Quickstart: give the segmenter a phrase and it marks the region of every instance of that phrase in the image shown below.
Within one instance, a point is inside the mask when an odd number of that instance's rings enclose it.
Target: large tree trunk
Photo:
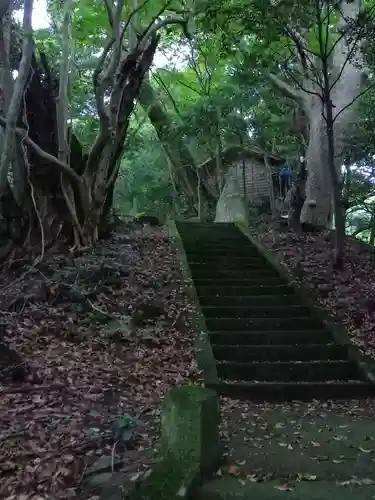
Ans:
[[[361,66],[361,48],[358,38],[352,36],[362,4],[362,0],[343,0],[340,4],[340,16],[339,27],[341,39],[335,46],[334,53],[327,56],[328,52],[320,54],[316,61],[312,61],[312,57],[309,52],[307,59],[301,61],[301,72],[305,77],[301,84],[301,88],[294,88],[282,81],[274,74],[269,75],[272,82],[287,96],[296,100],[305,112],[309,123],[309,131],[308,144],[306,155],[306,165],[308,173],[306,185],[306,198],[301,213],[301,222],[317,226],[331,227],[333,214],[333,191],[338,188],[332,184],[341,185],[341,167],[344,161],[344,150],[346,136],[356,111],[356,100],[360,92],[363,70]],[[333,131],[335,158],[336,177],[339,182],[335,183],[329,168],[329,150],[327,140],[327,128],[325,98],[322,86],[316,83],[316,73],[321,74],[321,67],[326,57],[330,60],[330,98],[333,109]],[[294,32],[290,29],[291,37],[297,47],[299,57],[304,50],[308,51],[307,44],[300,32]],[[352,27],[347,34],[343,34],[350,22]],[[349,40],[350,34],[354,40]]]
[[[70,154],[66,157],[67,134],[63,127],[67,127],[66,107],[62,106],[59,116],[63,117],[59,129],[56,111],[56,101],[59,94],[59,80],[53,77],[44,54],[41,59],[39,64],[34,54],[32,58],[32,69],[16,129],[17,145],[21,144],[26,153],[27,168],[24,173],[26,181],[31,187],[30,196],[25,196],[17,212],[14,194],[10,188],[4,194],[4,201],[0,207],[2,215],[7,217],[5,223],[0,227],[1,239],[11,238],[10,224],[19,219],[26,230],[23,236],[23,245],[17,244],[17,253],[29,252],[31,256],[42,256],[45,250],[59,235],[64,234],[67,241],[77,247],[93,246],[99,237],[99,228],[103,228],[103,219],[107,218],[112,198],[113,186],[117,176],[130,117],[144,76],[151,65],[159,37],[155,36],[134,53],[125,56],[116,68],[116,81],[112,88],[118,92],[110,97],[115,109],[116,118],[111,136],[109,124],[107,130],[103,126],[89,156],[83,155],[81,146],[72,133],[70,140]],[[7,125],[6,120],[0,117],[0,124],[3,128]],[[65,182],[60,182],[63,174]],[[104,91],[100,97],[104,99]],[[66,86],[60,90],[66,91]]]
[[[309,140],[306,155],[306,168],[308,172],[307,180],[305,186],[305,201],[300,214],[300,222],[324,227],[331,227],[332,221],[332,187],[329,179],[328,164],[328,151],[325,124],[323,117],[323,107],[319,98],[315,96],[310,96],[309,103],[306,103],[306,111],[309,118],[310,129]]]

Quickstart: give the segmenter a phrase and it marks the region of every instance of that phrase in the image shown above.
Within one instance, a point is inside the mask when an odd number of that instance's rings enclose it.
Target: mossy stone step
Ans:
[[[229,261],[227,257],[220,257],[214,260],[211,256],[206,258],[199,261],[189,261],[189,268],[192,269],[198,267],[204,268],[209,267],[224,267],[227,269],[242,269],[265,268],[270,268],[269,263],[260,257],[254,257],[235,259],[230,259]]]
[[[274,295],[247,295],[249,296],[223,295],[210,296],[202,294],[200,297],[199,301],[204,310],[205,307],[217,307],[221,308],[226,307],[246,306],[253,307],[257,306],[271,308],[275,306],[280,306],[280,308],[286,306],[296,306],[301,305],[298,296],[290,294]]]
[[[275,284],[269,285],[260,284],[254,285],[242,285],[238,286],[234,285],[229,287],[227,286],[217,286],[202,284],[197,284],[195,280],[195,287],[200,300],[204,298],[216,298],[221,299],[228,296],[245,298],[250,297],[255,299],[258,297],[263,299],[267,296],[271,297],[272,296],[290,296],[297,297],[294,292],[293,288],[286,283],[274,285]]]
[[[220,230],[214,231],[210,230],[202,231],[195,231],[179,230],[179,234],[184,241],[187,240],[196,238],[209,239],[213,240],[216,239],[235,238],[239,239],[242,238],[246,238],[241,232],[233,228],[234,229]]]
[[[273,268],[266,262],[262,259],[257,257],[253,257],[245,260],[240,260],[223,258],[221,261],[209,259],[203,262],[189,262],[189,269],[210,269],[214,268],[225,269],[242,270],[265,269],[269,269],[275,272],[276,270]]]
[[[295,316],[308,316],[310,311],[308,307],[301,305],[261,305],[257,305],[229,306],[220,305],[222,306],[204,306],[202,310],[203,313],[206,318],[216,318],[220,317],[233,318],[241,318],[241,319],[254,317],[261,318],[291,318]]]
[[[217,391],[220,395],[236,399],[241,399],[257,401],[279,401],[279,402],[296,400],[303,401],[309,401],[313,399],[345,399],[375,396],[375,385],[369,382],[357,381],[344,382],[337,381],[335,382],[301,382],[297,383],[293,382],[226,382],[210,383],[206,385],[212,389]]]
[[[179,220],[181,221],[176,221],[176,226],[179,228],[191,228],[204,229],[208,229],[212,228],[214,229],[219,228],[221,229],[236,228],[235,224],[232,222],[205,222],[190,220],[192,221],[184,220],[183,221]]]
[[[215,359],[219,361],[225,360],[230,361],[244,362],[251,361],[299,361],[322,360],[343,360],[348,358],[346,347],[331,344],[326,345],[322,344],[291,345],[241,345],[241,347],[234,345],[217,345],[213,344],[212,349]]]
[[[247,278],[261,277],[270,278],[280,278],[279,273],[274,269],[263,265],[247,269],[235,268],[227,268],[225,265],[221,266],[208,265],[206,266],[191,266],[190,268],[193,279],[197,278],[201,279],[206,277],[209,279],[216,276],[226,278],[232,278],[237,279],[242,277]]]
[[[285,318],[240,318],[242,319],[221,317],[217,318],[206,318],[206,325],[209,331],[218,331],[229,330],[238,331],[265,330],[265,331],[278,329],[294,331],[299,330],[304,330],[308,336],[308,330],[315,330],[321,327],[321,323],[317,319],[310,317],[304,317]]]
[[[209,268],[195,268],[191,269],[191,275],[193,280],[198,279],[211,279],[213,278],[218,279],[223,278],[240,279],[244,279],[275,278],[280,279],[279,275],[274,269],[270,268],[257,268],[244,270],[238,269],[228,269],[224,267],[214,267],[210,266]]]
[[[260,331],[252,330],[243,332],[226,330],[228,331],[223,331],[209,332],[210,342],[216,345],[229,345],[240,346],[241,349],[243,345],[278,345],[282,344],[289,345],[296,345],[321,344],[326,345],[332,341],[329,332],[323,329],[311,330],[287,330],[268,330]]]
[[[259,253],[255,247],[247,247],[242,244],[237,247],[226,246],[224,247],[214,246],[210,246],[206,247],[200,244],[195,247],[189,249],[184,246],[188,261],[192,261],[203,256],[205,258],[212,258],[225,257],[230,255],[231,259],[239,257],[260,257]]]
[[[193,255],[189,254],[192,258],[188,262],[194,264],[204,264],[211,263],[215,264],[220,262],[225,263],[229,262],[228,260],[226,255],[216,254],[199,255],[195,258],[194,253],[193,251]],[[235,256],[229,261],[232,262],[236,262],[236,264],[242,264],[244,265],[258,262],[265,263],[269,267],[269,263],[262,255],[249,252],[251,254],[239,255]],[[198,260],[193,259],[196,258]]]
[[[217,253],[219,251],[238,251],[242,250],[250,252],[254,254],[259,254],[258,250],[253,245],[249,244],[245,241],[241,240],[229,240],[225,240],[219,241],[201,240],[193,243],[184,242],[184,246],[186,251],[196,251],[196,250],[209,252],[214,251]]]
[[[185,245],[190,245],[202,243],[209,243],[214,245],[219,244],[223,244],[240,243],[244,244],[249,245],[249,241],[242,235],[237,233],[230,234],[225,234],[219,233],[216,235],[212,235],[211,233],[205,234],[188,234],[182,235],[183,240]]]
[[[275,276],[252,276],[254,277],[240,278],[221,277],[203,278],[193,278],[194,285],[197,287],[204,286],[220,286],[231,287],[248,285],[249,286],[262,286],[267,285],[269,286],[286,285],[285,281],[281,277]]]
[[[281,382],[297,382],[301,381],[310,382],[321,382],[333,380],[343,381],[356,380],[361,379],[357,363],[353,361],[341,360],[337,361],[325,361],[269,362],[217,362],[217,372],[220,379],[231,380]]]
[[[336,345],[333,338],[320,319],[316,318],[295,292],[293,288],[279,272],[234,224],[202,224],[197,222],[176,224],[181,236],[194,285],[199,299],[216,362],[218,376],[223,380],[210,386],[221,394],[236,398],[267,400],[276,400],[349,397],[375,394],[374,385],[359,378],[364,377],[357,362],[349,361],[348,347]],[[235,383],[226,379],[236,379]]]

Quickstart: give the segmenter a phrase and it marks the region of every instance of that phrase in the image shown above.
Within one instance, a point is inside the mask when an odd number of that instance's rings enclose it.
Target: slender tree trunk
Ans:
[[[334,135],[333,124],[333,110],[331,98],[329,90],[329,81],[327,78],[325,93],[326,123],[328,150],[328,163],[333,195],[333,206],[335,222],[335,236],[334,263],[336,268],[342,268],[343,264],[344,243],[345,231],[345,217],[341,201],[341,191],[340,178],[337,170],[337,166],[335,160]]]
[[[372,207],[371,222],[371,230],[370,234],[369,243],[371,245],[375,245],[375,202],[374,202]]]
[[[219,192],[223,191],[225,179],[222,162],[222,152],[221,135],[220,131],[221,119],[221,111],[219,105],[216,108],[216,129],[217,127],[216,134],[216,168],[219,188]]]
[[[59,94],[57,99],[56,106],[58,145],[58,160],[69,165],[70,155],[70,147],[68,133],[69,103],[69,62],[71,55],[70,47],[71,31],[73,0],[65,0],[63,7],[63,18],[61,38],[61,46],[62,52],[60,66]],[[74,247],[77,248],[83,243],[84,238],[83,231],[78,216],[75,204],[74,192],[70,183],[70,179],[65,175],[61,174],[60,179],[62,191],[68,211],[72,220],[74,237]]]
[[[4,136],[3,148],[0,163],[0,196],[7,191],[8,180],[7,179],[9,168],[14,157],[16,149],[16,142],[15,131],[21,107],[21,103],[30,69],[31,61],[34,48],[32,22],[33,0],[25,0],[24,6],[23,29],[23,33],[22,56],[16,81],[6,117],[6,128]]]

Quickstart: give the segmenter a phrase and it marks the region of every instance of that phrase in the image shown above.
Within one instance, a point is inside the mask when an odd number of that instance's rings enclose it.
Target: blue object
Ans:
[[[282,167],[280,170],[280,174],[279,172],[280,177],[291,177],[291,175],[292,175],[290,166],[285,166],[287,167]]]

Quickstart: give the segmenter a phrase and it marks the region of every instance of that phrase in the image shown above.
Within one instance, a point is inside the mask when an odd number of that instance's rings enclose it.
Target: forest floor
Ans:
[[[91,253],[76,258],[52,253],[35,269],[22,269],[13,274],[2,275],[0,286],[1,325],[6,343],[20,355],[26,367],[26,381],[18,384],[5,382],[7,369],[0,364],[0,498],[9,500],[89,498],[93,500],[99,498],[95,491],[86,494],[80,491],[80,484],[92,465],[101,456],[110,472],[112,446],[115,441],[112,424],[123,416],[139,417],[145,426],[140,427],[129,452],[117,445],[115,457],[131,482],[147,471],[152,463],[152,452],[159,433],[158,416],[160,401],[170,387],[197,379],[193,336],[187,324],[187,303],[180,290],[180,275],[177,262],[166,233],[160,229],[126,227]]]
[[[360,243],[351,238],[346,238],[344,252],[344,267],[340,270],[335,269],[333,265],[333,232],[328,230],[317,233],[306,233],[298,235],[282,223],[272,221],[269,217],[265,217],[257,227],[257,236],[265,247],[270,248],[282,265],[293,275],[296,282],[301,283],[315,298],[320,305],[345,325],[353,343],[363,353],[375,359],[375,248],[371,252],[369,246]]]
[[[278,499],[282,492],[287,492],[295,498],[349,498],[368,499],[375,498],[375,439],[373,429],[373,417],[375,409],[375,399],[366,400],[294,402],[278,404],[268,403],[253,403],[222,398],[222,409],[221,437],[226,446],[225,461],[216,473],[217,479],[231,476],[236,483],[218,482],[221,490],[227,483],[233,493],[238,489],[239,498],[247,498],[251,496]]]
[[[159,432],[159,406],[164,394],[173,385],[200,380],[195,363],[194,339],[187,322],[188,305],[181,291],[178,263],[164,230],[131,228],[124,225],[122,230],[91,253],[74,258],[59,254],[48,255],[38,269],[21,269],[13,274],[2,274],[0,285],[1,332],[8,345],[21,355],[26,367],[26,381],[18,384],[6,382],[0,353],[0,499],[9,500],[99,499],[96,490],[82,491],[84,479],[97,459],[104,459],[104,466],[111,469],[111,454],[114,441],[112,423],[122,416],[138,416],[145,426],[140,428],[131,450],[116,447],[116,465],[120,462],[129,482],[137,481],[152,465],[152,455]],[[229,474],[239,485],[268,483],[277,492],[292,492],[307,481],[317,484],[336,474],[341,487],[368,489],[372,499],[375,477],[371,472],[375,457],[371,417],[374,413],[374,401],[318,402],[277,405],[248,403],[222,398],[222,436],[228,447],[227,464],[217,472],[219,476]],[[347,326],[353,342],[364,352],[375,358],[375,255],[348,238],[345,249],[345,268],[341,271],[333,270],[331,253],[332,241],[330,232],[297,236],[281,225],[265,220],[258,228],[261,242],[275,252],[286,267],[313,292],[319,302]]]

